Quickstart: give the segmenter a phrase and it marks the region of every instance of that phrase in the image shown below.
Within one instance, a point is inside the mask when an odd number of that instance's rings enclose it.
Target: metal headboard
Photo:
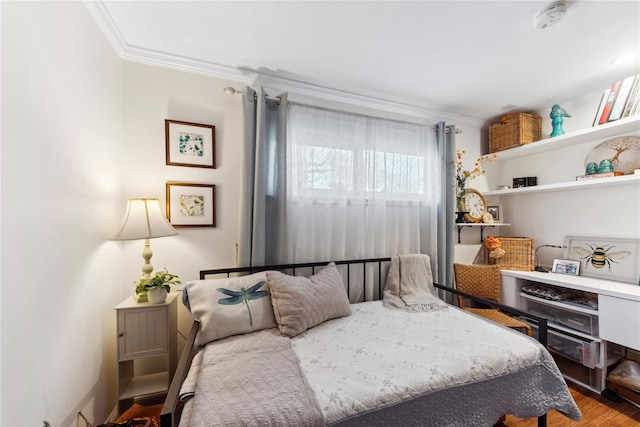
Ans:
[[[219,275],[225,275],[227,278],[236,273],[254,273],[268,270],[285,272],[295,276],[297,271],[311,268],[311,275],[314,275],[317,267],[325,267],[330,261],[323,262],[316,262],[274,265],[216,269],[201,270],[199,276],[201,280],[207,279],[208,276]],[[383,258],[373,258],[352,260],[332,261],[338,266],[346,266],[346,278],[347,294],[351,296],[351,272],[352,266],[361,264],[363,273],[362,284],[366,283],[367,273],[367,268],[365,268],[367,264],[377,264],[378,294],[378,298],[382,297],[383,284],[386,279],[383,275],[383,264],[390,263],[391,257],[385,257]],[[366,293],[363,288],[363,299],[366,300]]]

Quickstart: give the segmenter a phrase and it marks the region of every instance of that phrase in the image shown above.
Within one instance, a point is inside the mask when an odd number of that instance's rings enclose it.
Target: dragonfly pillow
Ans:
[[[232,278],[191,281],[185,284],[183,291],[183,301],[194,319],[200,321],[200,329],[196,338],[196,345],[201,346],[213,341],[233,335],[243,334],[269,328],[275,328],[276,324],[270,298],[268,282],[265,272],[250,275]]]
[[[336,267],[335,263],[332,262],[316,274],[308,278],[297,276],[292,276],[273,271],[266,272],[271,292],[271,300],[278,328],[283,335],[292,337],[327,320],[350,315],[351,311],[348,298],[342,278]]]

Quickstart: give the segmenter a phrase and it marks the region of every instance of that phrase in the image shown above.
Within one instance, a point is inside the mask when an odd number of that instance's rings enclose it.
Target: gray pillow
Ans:
[[[267,271],[267,276],[275,319],[281,334],[292,337],[327,320],[350,315],[351,311],[348,298],[342,278],[336,267],[335,263],[331,262],[318,273],[308,278],[288,275],[279,272]]]

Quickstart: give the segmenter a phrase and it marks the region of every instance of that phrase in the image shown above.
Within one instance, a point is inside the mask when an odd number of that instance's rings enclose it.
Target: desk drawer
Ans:
[[[600,342],[596,340],[591,340],[568,335],[548,328],[547,346],[551,353],[556,353],[590,368],[595,368],[600,358]],[[533,336],[538,339],[538,326],[531,324]]]
[[[538,316],[545,317],[550,321],[575,330],[585,333],[594,337],[599,337],[598,316],[567,310],[528,299],[526,301],[527,306],[526,311]]]
[[[567,335],[562,335],[549,329],[548,340],[548,347],[550,351],[554,351],[589,368],[595,368],[599,358],[600,342],[594,341],[584,341],[583,339]]]

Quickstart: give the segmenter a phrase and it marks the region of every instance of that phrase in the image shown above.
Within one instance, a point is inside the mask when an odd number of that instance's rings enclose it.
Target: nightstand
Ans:
[[[170,383],[175,371],[177,360],[177,293],[170,293],[164,304],[152,304],[148,302],[136,303],[134,297],[130,297],[115,307],[117,315],[118,409],[118,415],[131,406],[136,398],[152,397],[164,393],[168,390]],[[139,366],[143,362],[163,368],[160,372],[142,374]]]

